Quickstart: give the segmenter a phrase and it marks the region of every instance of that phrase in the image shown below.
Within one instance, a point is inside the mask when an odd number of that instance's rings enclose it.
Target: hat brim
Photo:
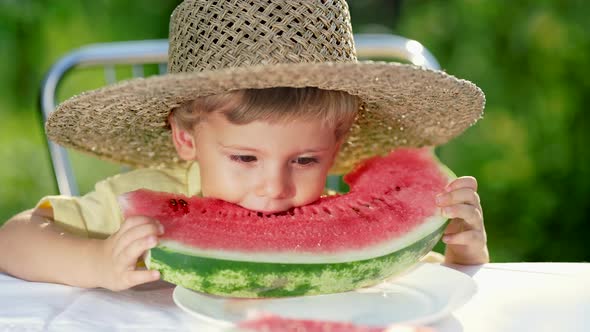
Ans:
[[[386,62],[360,61],[353,63],[307,63],[262,65],[189,73],[178,73],[132,79],[75,96],[62,103],[49,117],[46,126],[47,136],[57,143],[113,161],[137,167],[168,166],[182,163],[176,155],[167,122],[170,110],[184,102],[198,97],[247,88],[294,87],[315,87],[328,90],[341,90],[360,97],[364,103],[364,109],[360,114],[335,162],[332,173],[348,172],[360,159],[385,154],[399,146],[431,146],[443,144],[458,135],[482,117],[485,101],[484,93],[474,84],[445,73],[410,65]]]

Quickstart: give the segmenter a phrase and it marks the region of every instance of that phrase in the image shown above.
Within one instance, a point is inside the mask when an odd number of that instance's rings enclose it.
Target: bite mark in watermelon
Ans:
[[[340,292],[374,284],[413,265],[438,242],[448,220],[441,215],[435,203],[435,197],[455,175],[441,164],[429,148],[419,149],[399,149],[384,157],[371,158],[343,178],[350,186],[350,193],[322,198],[312,204],[295,208],[280,214],[264,215],[221,200],[142,190],[126,193],[119,200],[125,218],[142,215],[158,219],[166,229],[158,247],[151,249],[145,259],[147,268],[159,270],[163,279],[190,289],[218,295],[241,297],[272,297],[306,295]]]

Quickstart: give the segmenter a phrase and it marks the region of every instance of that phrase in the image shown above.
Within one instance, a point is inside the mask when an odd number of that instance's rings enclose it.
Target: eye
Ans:
[[[297,164],[300,165],[304,166],[316,163],[318,163],[318,159],[314,157],[299,157],[295,159],[292,162]]]
[[[257,161],[257,159],[255,156],[249,155],[231,155],[230,158],[233,161],[243,163],[251,163]]]

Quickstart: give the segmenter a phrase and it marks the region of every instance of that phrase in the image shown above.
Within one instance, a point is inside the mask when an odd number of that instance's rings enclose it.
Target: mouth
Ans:
[[[278,216],[286,216],[290,215],[293,216],[294,214],[294,206],[290,208],[285,210],[286,209],[278,210],[264,210],[266,211],[254,210],[256,212],[259,217]]]
[[[275,201],[268,201],[264,202],[249,202],[250,204],[247,204],[248,202],[244,202],[245,204],[238,204],[245,208],[255,212],[259,214],[268,215],[276,214],[288,211],[288,210],[293,208],[293,206],[285,201],[281,202]]]
[[[293,214],[294,207],[289,204],[269,204],[265,205],[251,206],[243,205],[241,206],[255,212],[260,215],[282,215]],[[288,212],[291,211],[291,213]]]
[[[285,215],[288,211],[293,209],[294,208],[289,208],[287,209],[257,209],[253,210],[264,215],[277,215],[285,213]]]

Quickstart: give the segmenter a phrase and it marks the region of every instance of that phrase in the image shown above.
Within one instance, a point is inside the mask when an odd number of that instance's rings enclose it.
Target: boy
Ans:
[[[328,173],[348,170],[360,159],[386,152],[400,145],[416,146],[441,144],[458,135],[481,116],[484,101],[482,92],[472,84],[442,73],[399,64],[356,61],[349,16],[345,1],[268,1],[260,2],[187,0],[177,7],[171,18],[169,60],[169,74],[153,78],[132,80],[77,96],[63,103],[47,122],[48,135],[57,142],[101,157],[136,166],[146,167],[99,182],[94,191],[81,198],[46,196],[34,209],[15,216],[0,230],[0,253],[11,253],[0,257],[0,271],[28,280],[54,282],[83,287],[103,287],[116,291],[159,279],[157,271],[136,270],[136,261],[147,250],[155,246],[163,230],[156,220],[139,217],[122,220],[116,201],[117,195],[139,188],[218,198],[264,213],[273,213],[313,202],[320,196]],[[445,231],[446,261],[452,263],[477,264],[489,261],[481,208],[474,177],[463,177],[452,182],[437,199],[445,214],[453,220]]]

